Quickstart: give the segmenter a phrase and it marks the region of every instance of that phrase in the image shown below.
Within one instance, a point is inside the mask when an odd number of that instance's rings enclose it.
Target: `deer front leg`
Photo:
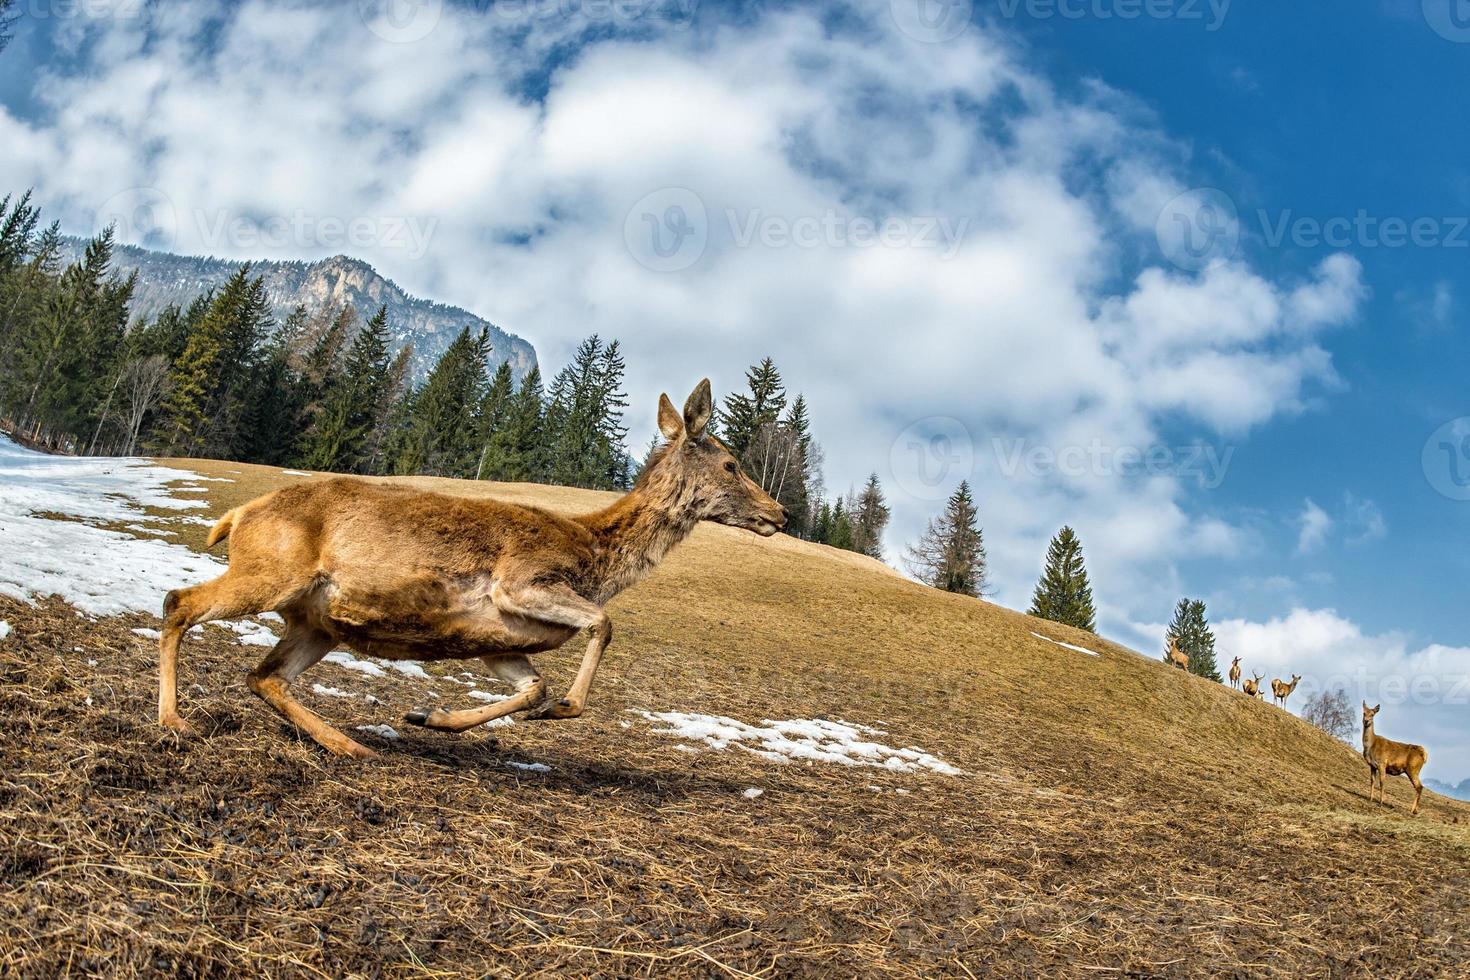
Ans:
[[[602,656],[612,637],[611,620],[600,607],[578,595],[566,585],[512,588],[499,583],[491,590],[491,599],[502,613],[560,625],[591,629],[593,634],[573,684],[564,698],[550,702],[527,717],[534,719],[561,719],[579,717],[585,709],[590,689]]]
[[[482,658],[495,676],[512,684],[516,693],[507,699],[477,708],[453,711],[417,708],[405,715],[404,720],[409,723],[438,730],[460,732],[527,708],[535,708],[545,700],[545,686],[542,678],[524,655],[502,656],[486,656]]]

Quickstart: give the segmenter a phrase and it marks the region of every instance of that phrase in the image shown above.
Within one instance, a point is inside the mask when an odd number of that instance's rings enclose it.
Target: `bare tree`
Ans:
[[[163,354],[132,359],[123,368],[120,376],[128,438],[124,455],[133,455],[143,422],[149,411],[159,404],[167,393],[170,383],[168,359]]]
[[[1303,719],[1331,735],[1344,740],[1351,740],[1355,730],[1351,704],[1346,691],[1340,688],[1333,691],[1323,691],[1308,700],[1303,711]]]

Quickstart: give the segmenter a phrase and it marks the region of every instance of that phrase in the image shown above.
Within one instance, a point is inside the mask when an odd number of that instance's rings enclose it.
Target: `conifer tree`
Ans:
[[[523,379],[511,404],[504,429],[503,450],[498,457],[498,469],[492,478],[512,482],[535,482],[544,481],[548,472],[544,425],[544,395],[539,367],[534,364]]]
[[[357,331],[340,371],[330,381],[323,402],[323,406],[306,438],[303,456],[303,463],[310,469],[338,472],[356,472],[365,461],[365,449],[372,433],[384,387],[387,383],[389,363],[387,314],[385,305]]]
[[[374,411],[372,430],[364,450],[365,459],[364,471],[371,474],[382,474],[385,470],[385,461],[392,436],[405,408],[411,393],[411,371],[414,347],[411,341],[404,343],[389,365],[387,376]]]
[[[763,427],[778,423],[786,406],[786,396],[784,384],[772,358],[767,357],[747,371],[748,393],[735,392],[726,397],[719,418],[721,438],[737,459],[747,463],[747,451]]]
[[[843,501],[839,499],[832,506],[831,511],[830,522],[826,536],[826,542],[829,546],[844,550],[854,550],[854,539],[852,522]]]
[[[1091,632],[1095,630],[1095,609],[1079,540],[1070,526],[1064,526],[1050,542],[1043,574],[1034,592],[1030,615],[1066,624]]]
[[[303,412],[301,382],[294,353],[306,328],[307,316],[304,305],[298,305],[275,332],[265,347],[252,380],[245,421],[244,457],[246,461],[271,465],[285,465],[292,457],[292,450],[299,438]],[[176,306],[161,313],[171,319],[180,315]],[[148,343],[149,348],[166,339],[161,337]]]
[[[877,474],[873,473],[856,499],[852,510],[853,550],[881,560],[883,555],[882,536],[891,518],[891,510],[886,503]]]
[[[1168,639],[1173,639],[1189,659],[1188,669],[1192,673],[1218,682],[1222,681],[1215,659],[1215,637],[1208,624],[1205,603],[1201,600],[1192,600],[1186,597],[1179,600],[1167,632],[1164,659],[1167,660]]]
[[[509,361],[500,364],[487,387],[477,411],[476,422],[477,440],[482,448],[475,475],[475,479],[497,479],[495,475],[503,471],[505,457],[508,452],[508,422],[514,398],[514,383]]]
[[[556,375],[547,398],[544,422],[550,464],[549,481],[557,484],[610,490],[626,480],[627,455],[624,441],[626,430],[621,421],[627,402],[622,386],[625,369],[619,341],[604,345],[596,334],[581,342],[570,363]]]
[[[976,508],[968,483],[963,480],[949,499],[943,512],[931,520],[918,541],[909,548],[906,563],[915,576],[932,587],[946,591],[978,597],[988,592],[988,564]]]
[[[447,348],[414,398],[405,433],[393,470],[399,474],[419,474],[458,477],[471,476],[479,456],[474,441],[474,412],[480,400],[489,350],[488,330],[482,329],[478,335],[472,335],[466,326]]]

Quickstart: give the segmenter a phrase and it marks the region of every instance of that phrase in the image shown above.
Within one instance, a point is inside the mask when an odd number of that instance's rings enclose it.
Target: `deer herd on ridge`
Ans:
[[[1417,794],[1410,814],[1418,814],[1423,788],[1419,774],[1427,760],[1427,751],[1423,746],[1391,740],[1378,735],[1374,732],[1374,719],[1382,705],[1370,707],[1365,700],[1362,705],[1363,717],[1362,755],[1369,768],[1370,785],[1369,800],[1373,802],[1375,792],[1379,803],[1384,802],[1383,776],[1405,775]],[[1242,679],[1241,657],[1234,656],[1228,672],[1230,685],[1250,697],[1265,700],[1261,684],[1265,675],[1258,673]],[[1271,682],[1273,702],[1283,707],[1300,682],[1301,675],[1293,674],[1288,682],[1275,677]],[[1167,663],[1188,671],[1189,657],[1178,647],[1177,638],[1170,635],[1165,658]]]

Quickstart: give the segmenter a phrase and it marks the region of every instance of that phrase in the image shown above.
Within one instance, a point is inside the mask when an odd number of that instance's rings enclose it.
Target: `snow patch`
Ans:
[[[261,624],[246,620],[220,623],[223,627],[237,634],[240,644],[273,647],[278,642],[278,638],[272,630]]]
[[[286,469],[284,469],[279,472],[283,475],[304,476],[311,476],[311,473],[301,471]]]
[[[1094,657],[1100,657],[1100,654],[1095,651],[1082,647],[1056,640],[1033,631],[1030,631],[1033,636],[1055,644],[1062,647]]]
[[[319,684],[312,684],[312,690],[315,694],[339,698],[352,698],[356,696],[351,692],[332,687]]]
[[[377,664],[357,659],[345,651],[337,650],[329,653],[323,658],[323,662],[330,663],[374,677],[380,677],[385,676],[385,671]]]
[[[419,662],[410,660],[382,660],[381,663],[403,675],[413,678],[427,681],[433,679],[423,669]]]
[[[947,775],[961,775],[962,771],[917,747],[895,748],[861,737],[883,733],[867,726],[818,719],[762,720],[761,725],[752,725],[727,717],[692,713],[633,711],[646,720],[668,726],[652,729],[653,733],[675,737],[686,743],[701,743],[711,749],[724,750],[734,746],[758,756],[777,762],[800,761],[871,767],[908,772],[927,770]],[[680,745],[680,749],[691,751],[689,745]]]
[[[511,768],[523,771],[542,773],[551,771],[552,767],[548,765],[540,763],[523,763],[506,760],[505,765]]]
[[[131,629],[132,633],[146,639],[157,640],[161,640],[161,632],[156,629],[145,627]]]
[[[12,631],[11,625],[5,621],[0,621],[0,641],[2,641],[10,635]]]
[[[178,511],[205,507],[205,501],[178,499],[168,485],[182,479],[180,471],[160,467],[139,459],[51,456],[27,450],[0,435],[0,593],[28,603],[38,596],[56,595],[88,615],[101,616],[133,612],[157,613],[165,592],[219,575],[225,565],[210,556],[195,553],[180,545],[95,526],[104,523],[123,525],[155,520],[144,508]],[[59,520],[39,514],[63,515],[70,520]]]
[[[373,724],[356,726],[356,730],[366,732],[377,735],[388,740],[397,740],[401,737],[398,732],[390,726],[385,724]]]
[[[742,796],[747,799],[755,799],[763,795],[764,790],[754,787],[750,787],[742,792]]]

